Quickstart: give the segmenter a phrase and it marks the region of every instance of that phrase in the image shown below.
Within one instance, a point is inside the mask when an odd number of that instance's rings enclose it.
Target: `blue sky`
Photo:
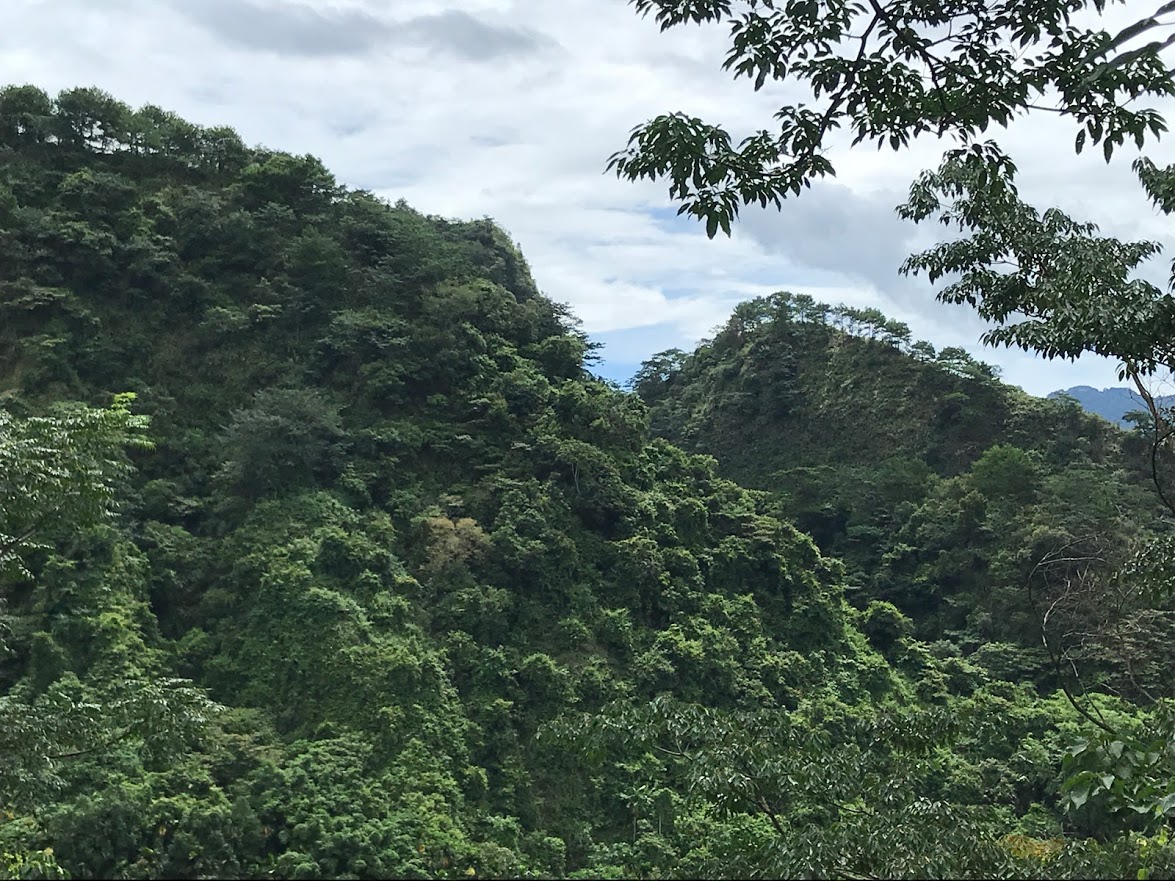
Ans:
[[[757,94],[721,70],[725,29],[690,28],[661,35],[655,22],[638,18],[624,0],[44,0],[4,0],[5,22],[0,34],[0,83],[33,83],[51,91],[79,85],[97,85],[132,105],[155,103],[202,124],[232,124],[248,142],[321,157],[343,183],[411,202],[418,210],[458,218],[494,217],[519,243],[543,292],[570,305],[592,337],[604,344],[601,374],[623,381],[647,355],[671,347],[688,348],[720,324],[741,299],[778,290],[804,292],[826,302],[878,307],[939,347],[957,345],[1002,368],[1005,379],[1038,394],[1069,385],[1115,385],[1114,366],[1098,359],[1046,363],[1022,353],[986,349],[977,342],[985,326],[969,309],[940,305],[926,283],[897,276],[905,256],[931,242],[933,231],[902,223],[892,213],[912,177],[936,163],[944,145],[929,140],[900,155],[832,144],[838,177],[785,204],[783,212],[747,210],[732,239],[708,240],[695,222],[677,217],[660,182],[627,183],[603,174],[607,156],[624,145],[631,127],[659,113],[682,110],[728,126],[737,134],[767,125],[788,88],[770,86]],[[1166,223],[1144,201],[1129,171],[1130,151],[1108,168],[1095,156],[1072,155],[1072,129],[1054,119],[1030,119],[997,136],[1021,166],[1022,194],[1044,206],[1056,204],[1118,236],[1170,239]],[[1175,160],[1166,146],[1148,151],[1160,165]],[[1152,270],[1161,281],[1169,255]]]

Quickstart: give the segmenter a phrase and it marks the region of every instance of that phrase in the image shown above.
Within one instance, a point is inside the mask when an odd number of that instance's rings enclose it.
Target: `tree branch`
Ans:
[[[1175,504],[1167,495],[1159,475],[1159,465],[1158,458],[1161,445],[1175,433],[1175,429],[1167,423],[1149,390],[1142,381],[1137,369],[1128,366],[1129,374],[1138,392],[1143,399],[1151,415],[1154,425],[1154,435],[1151,445],[1151,477],[1161,501],[1171,513],[1175,515]]]

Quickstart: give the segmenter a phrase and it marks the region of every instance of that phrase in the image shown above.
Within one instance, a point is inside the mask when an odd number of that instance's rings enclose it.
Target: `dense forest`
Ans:
[[[746,487],[769,491],[782,516],[813,536],[822,552],[846,562],[848,595],[856,605],[889,601],[912,619],[916,634],[942,651],[992,659],[991,672],[1055,687],[1058,683],[1041,631],[1043,610],[1057,599],[1060,583],[1106,581],[1135,557],[1147,557],[1171,529],[1170,514],[1153,484],[1150,437],[1145,428],[1126,434],[1068,401],[1037,399],[999,381],[996,370],[955,347],[937,352],[929,342],[911,340],[909,328],[874,311],[828,306],[803,295],[780,294],[742,304],[716,336],[692,353],[665,351],[645,363],[633,388],[650,407],[653,432],[685,448],[717,455],[720,472]],[[1134,659],[1136,683],[1119,682],[1120,693],[1136,693],[1145,678],[1153,695],[1174,693],[1166,649],[1171,621],[1149,617],[1150,660]],[[1123,644],[1105,645],[1107,664],[1122,662]],[[1066,617],[1055,616],[1052,629],[1073,625]],[[1057,611],[1078,602],[1068,595]]]
[[[154,106],[135,110],[92,88],[49,95],[29,86],[0,89],[0,878],[415,877],[1175,877],[1175,726],[1170,712],[1173,533],[1151,467],[1168,467],[1143,427],[1125,433],[1068,403],[1031,399],[958,350],[935,351],[886,318],[782,294],[743,305],[710,343],[650,360],[626,392],[591,375],[591,344],[568,312],[538,292],[522,254],[492,221],[449,222],[342,186],[318,160],[245,145],[232,130],[200,128]]]

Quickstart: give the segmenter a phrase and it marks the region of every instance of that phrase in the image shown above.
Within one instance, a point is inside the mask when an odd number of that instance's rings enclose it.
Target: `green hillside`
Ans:
[[[1151,482],[1150,445],[1143,431],[1126,434],[1070,402],[1038,399],[999,381],[994,370],[958,349],[935,350],[928,342],[911,340],[909,328],[874,311],[827,306],[802,295],[780,294],[742,304],[719,333],[692,353],[665,352],[644,364],[633,388],[650,407],[654,432],[684,447],[716,454],[722,473],[741,484],[770,492],[780,514],[814,536],[823,551],[847,562],[850,594],[862,608],[871,600],[891,601],[914,619],[919,636],[948,650],[997,659],[1000,674],[1053,687],[1059,683],[1041,642],[1042,617],[1061,581],[1110,576],[1173,530]],[[1155,653],[1150,677],[1170,694],[1171,669],[1164,654]],[[1137,694],[1137,685],[1122,681],[1120,689]]]
[[[17,86],[0,90],[0,787],[0,877],[212,878],[905,876],[1162,877],[1175,871],[1166,788],[1175,754],[1147,750],[1166,722],[1152,696],[1121,690],[1124,663],[1149,686],[1161,674],[1143,617],[1137,648],[1091,661],[1108,688],[1084,704],[1000,671],[1022,657],[967,658],[917,607],[918,635],[894,605],[845,602],[846,588],[904,600],[889,584],[863,584],[855,508],[841,515],[853,479],[880,459],[908,461],[870,518],[934,504],[970,517],[972,489],[992,502],[1034,491],[1045,528],[1071,528],[1048,518],[1080,507],[1057,480],[1075,461],[1105,484],[1106,523],[1155,535],[1160,526],[1124,441],[1063,405],[1029,406],[952,361],[947,407],[909,425],[879,404],[828,423],[830,441],[789,441],[765,429],[799,409],[863,402],[906,369],[904,356],[827,334],[843,361],[826,375],[767,335],[755,362],[726,358],[720,344],[638,387],[650,406],[585,371],[589,343],[566,311],[541,295],[510,238],[491,222],[448,222],[340,185],[317,160],[244,145],[232,130],[199,128],[155,107],[133,110],[94,89],[47,94]],[[901,521],[912,553],[943,559],[943,517]],[[794,469],[838,465],[803,504]],[[719,429],[727,413],[755,419],[750,449]],[[1102,767],[1109,754],[1140,763],[1132,776]],[[984,453],[996,442],[1024,445],[1026,459]],[[850,577],[801,530],[848,558]],[[1087,708],[1121,737],[1102,738]],[[948,595],[982,607],[974,589]]]

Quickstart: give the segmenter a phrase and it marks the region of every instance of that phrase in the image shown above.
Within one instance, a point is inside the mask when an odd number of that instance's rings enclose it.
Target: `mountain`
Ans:
[[[1075,400],[1087,411],[1126,428],[1132,424],[1125,419],[1126,414],[1136,411],[1146,412],[1146,404],[1135,391],[1125,387],[1106,388],[1099,390],[1089,386],[1082,385],[1052,392],[1047,396],[1051,399],[1067,397]],[[1167,407],[1175,406],[1175,396],[1161,396],[1156,398],[1156,404]]]
[[[1144,438],[1126,435],[1068,401],[1037,399],[998,381],[994,370],[955,348],[939,352],[878,312],[827,306],[806,296],[783,293],[742,304],[716,336],[690,353],[664,352],[644,364],[632,387],[650,407],[654,432],[688,449],[715,455],[724,476],[771,495],[780,514],[813,536],[823,552],[847,563],[850,594],[861,608],[873,601],[890,601],[913,619],[919,637],[980,660],[1004,652],[1002,675],[1055,687],[1055,672],[1041,645],[1042,600],[1056,576],[1040,566],[1044,560],[1078,555],[1098,560],[1105,576],[1172,528],[1149,482],[1149,446]],[[1167,668],[1156,655],[1152,676]]]
[[[523,255],[496,224],[436,218],[341,185],[317,159],[244,144],[231,129],[197,127],[154,106],[134,110],[98,90],[0,89],[0,764],[0,877],[270,878],[673,877],[1162,877],[1175,852],[1117,805],[1131,793],[1080,790],[1107,749],[1134,762],[1134,742],[1073,750],[1077,736],[1101,745],[1084,706],[1054,691],[1050,669],[1020,643],[972,644],[985,626],[1011,640],[1030,607],[991,599],[969,566],[1019,573],[1035,561],[1014,551],[1102,529],[1108,555],[1155,531],[1129,441],[1074,406],[1006,394],[990,382],[990,370],[948,349],[925,371],[898,351],[902,329],[868,313],[835,316],[870,341],[747,311],[707,349],[641,372],[637,396],[590,376],[575,319],[537,290]],[[1086,627],[1078,663],[1106,681],[1097,713],[1150,731],[1138,692],[1170,687],[1161,615],[1130,620],[1130,646],[1107,659],[1104,605],[1055,602],[1057,622]],[[1070,565],[1066,557],[1037,579],[1042,590],[1068,575],[1092,590],[1106,563]],[[1159,793],[1162,752],[1130,779]],[[869,583],[865,559],[883,548],[885,582]]]
[[[28,87],[1,92],[0,234],[0,395],[17,433],[39,443],[94,443],[54,409],[69,401],[97,407],[126,391],[149,424],[154,450],[135,450],[118,520],[74,530],[67,521],[25,556],[31,580],[4,572],[11,634],[0,667],[6,747],[21,757],[0,796],[19,819],[0,825],[4,853],[52,853],[61,866],[80,876],[302,876],[561,875],[572,869],[626,876],[645,859],[624,849],[645,809],[630,803],[624,774],[593,784],[583,758],[534,738],[555,719],[655,697],[728,709],[791,707],[822,698],[851,705],[901,686],[843,606],[838,566],[820,557],[810,539],[766,512],[762,500],[715,474],[713,462],[649,438],[644,405],[585,371],[587,344],[566,313],[537,292],[523,257],[493,223],[444,221],[339,185],[318,160],[245,146],[230,130],[202,129],[150,107],[136,112],[91,89],[50,97]],[[162,696],[146,718],[121,709],[139,688],[168,695],[177,677],[205,691],[220,708],[203,740],[163,760],[157,742],[179,718]],[[35,459],[0,479],[48,482]],[[23,519],[35,530],[57,516],[52,505]],[[0,536],[23,534],[14,506]],[[72,706],[99,708],[85,725]],[[690,849],[685,828],[673,848]]]

